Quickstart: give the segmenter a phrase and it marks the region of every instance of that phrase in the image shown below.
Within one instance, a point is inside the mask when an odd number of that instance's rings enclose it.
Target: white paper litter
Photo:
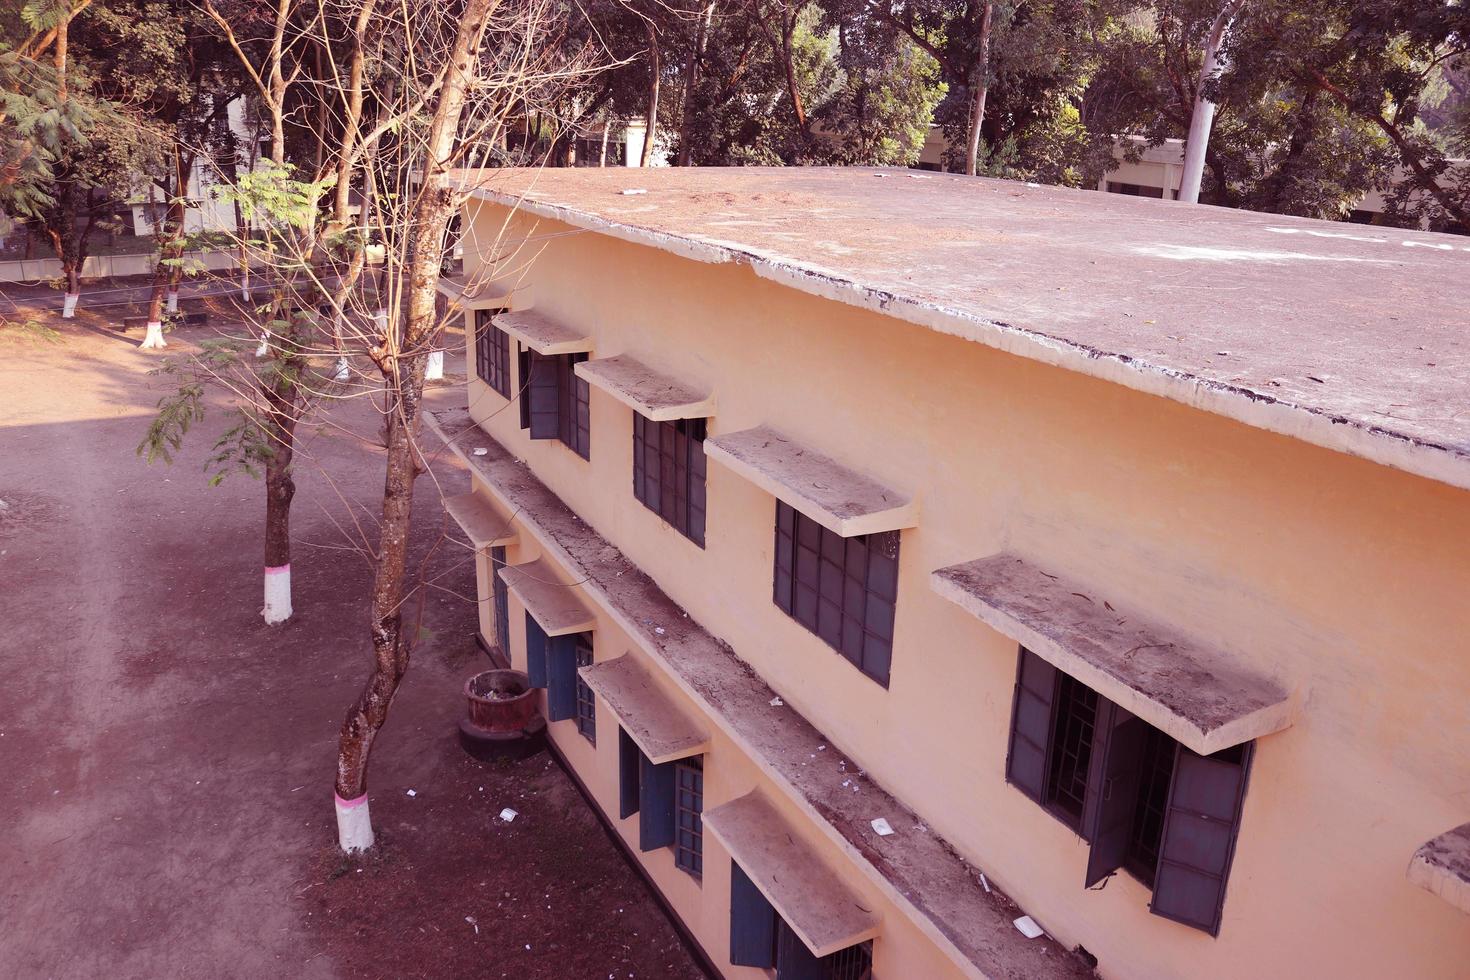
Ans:
[[[502,810],[499,815],[500,819],[508,823],[513,821],[518,816],[518,812],[515,810],[507,807]]]
[[[1013,925],[1019,931],[1028,939],[1034,939],[1041,936],[1045,933],[1038,924],[1029,916],[1022,916],[1014,920]]]
[[[886,836],[893,835],[895,832],[886,819],[880,817],[871,821],[871,825],[874,831],[880,836]]]
[[[406,795],[410,797],[416,797],[416,792],[413,788],[406,791]]]
[[[769,701],[770,706],[777,707],[782,706],[785,704],[779,696],[773,698]]]
[[[621,191],[620,193],[625,196],[647,194],[647,188],[629,188]]]
[[[488,455],[488,449],[483,447],[473,449],[473,455],[480,457]]]
[[[983,872],[980,875],[980,879],[987,894],[991,893],[991,888],[986,877]]]

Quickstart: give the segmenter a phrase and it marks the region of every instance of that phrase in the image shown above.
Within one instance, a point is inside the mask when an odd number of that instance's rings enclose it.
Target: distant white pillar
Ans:
[[[627,122],[624,130],[625,148],[625,166],[632,167],[640,166],[647,129],[646,121],[634,121]]]

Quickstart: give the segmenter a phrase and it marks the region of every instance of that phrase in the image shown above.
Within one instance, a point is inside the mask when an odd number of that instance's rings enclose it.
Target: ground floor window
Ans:
[[[508,587],[499,574],[500,569],[506,567],[507,560],[505,546],[493,546],[490,552],[490,575],[492,582],[493,612],[496,643],[505,662],[509,663],[510,649],[508,611]]]
[[[576,694],[576,719],[578,731],[592,743],[596,745],[596,724],[595,701],[593,693],[579,673],[575,676]],[[594,661],[592,645],[587,634],[579,634],[575,650],[575,663],[578,668],[592,665]]]
[[[812,953],[796,933],[791,929],[739,865],[731,862],[730,961],[732,965],[774,969],[776,980],[872,980],[872,941],[866,941],[820,957]]]
[[[675,799],[677,820],[675,846],[676,866],[696,877],[702,877],[702,823],[703,771],[702,756],[696,756],[676,762]]]

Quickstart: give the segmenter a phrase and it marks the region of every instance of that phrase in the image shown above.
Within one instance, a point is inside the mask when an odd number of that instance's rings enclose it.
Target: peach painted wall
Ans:
[[[471,412],[585,519],[623,551],[831,739],[1007,890],[1061,942],[1087,946],[1107,976],[1397,975],[1463,977],[1470,959],[1470,918],[1404,879],[1412,850],[1470,815],[1470,494],[1096,380],[775,285],[742,266],[704,264],[589,232],[545,220],[519,215],[511,234],[536,235],[542,251],[520,296],[543,314],[594,329],[598,356],[630,353],[657,369],[715,390],[711,436],[764,423],[921,500],[920,527],[903,532],[892,681],[886,690],[866,678],[771,603],[774,499],[712,462],[709,468],[707,549],[696,548],[631,496],[631,411],[593,388],[590,463],[556,442],[530,442],[505,400],[472,378]],[[1087,845],[1003,781],[1016,645],[928,590],[930,570],[1007,549],[1089,584],[1094,596],[1171,623],[1289,685],[1304,704],[1295,726],[1258,742],[1219,939],[1148,914],[1148,891],[1124,874],[1099,892],[1082,889]],[[505,211],[487,203],[468,225],[488,244]],[[466,263],[473,271],[476,244],[466,239]],[[615,781],[611,755],[596,765]]]
[[[947,960],[888,900],[862,880],[836,847],[813,831],[799,811],[743,752],[727,739],[686,695],[662,676],[661,671],[592,600],[583,599],[598,614],[593,639],[595,663],[632,653],[671,699],[691,717],[702,721],[712,736],[711,749],[704,756],[704,808],[708,810],[760,788],[803,838],[807,848],[845,876],[866,907],[876,909],[883,922],[883,933],[874,943],[874,967],[876,976],[940,978],[960,975]],[[767,980],[767,971],[728,965],[729,933],[730,855],[707,833],[703,841],[704,876],[698,880],[676,867],[671,847],[639,852],[639,814],[619,819],[618,719],[597,699],[595,746],[577,730],[575,719],[548,723],[548,734],[665,895],[715,963],[733,980]],[[521,524],[522,539],[520,545],[508,549],[507,562],[517,564],[542,558],[554,565],[563,583],[574,580]],[[513,667],[525,670],[525,609],[512,592],[508,604]],[[481,566],[480,594],[488,594],[490,584]],[[490,495],[477,478],[475,491]]]

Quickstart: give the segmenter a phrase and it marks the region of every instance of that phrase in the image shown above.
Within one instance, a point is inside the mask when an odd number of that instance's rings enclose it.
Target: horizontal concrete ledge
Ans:
[[[495,506],[489,498],[471,492],[445,498],[443,502],[446,511],[466,535],[477,550],[497,546],[513,545],[517,539],[512,517]]]
[[[1289,693],[1271,679],[1242,670],[1227,654],[1105,602],[1104,597],[1090,594],[1088,587],[1045,572],[1013,555],[1002,554],[933,571],[930,587],[1027,649],[1200,754],[1207,755],[1285,728],[1291,723],[1295,705]]]
[[[473,310],[503,308],[511,305],[511,289],[501,283],[490,281],[469,283],[464,280],[441,276],[436,285],[437,291],[445,296],[462,310]]]
[[[526,564],[501,567],[498,574],[549,637],[593,630],[596,624],[595,614],[578,599],[573,586],[561,584],[550,564],[540,560]]]
[[[1434,838],[1417,849],[1409,865],[1407,875],[1410,882],[1429,891],[1465,913],[1470,913],[1470,823],[1466,823]]]
[[[762,426],[705,439],[705,454],[839,535],[846,537],[912,527],[917,525],[917,503],[908,495],[883,486],[872,479],[786,437],[771,428]]]
[[[709,750],[710,736],[669,698],[629,653],[620,657],[580,668],[579,673],[586,685],[604,701],[642,752],[653,763],[660,764],[704,753]]]
[[[575,374],[651,420],[657,422],[694,418],[707,418],[714,415],[714,401],[711,395],[654,370],[629,355],[624,355],[581,362],[575,366]]]
[[[947,956],[958,974],[972,978],[1091,978],[1093,970],[1048,936],[1029,941],[1011,925],[1017,909],[1003,894],[1004,883],[989,875],[990,892],[982,887],[978,872],[934,831],[918,829],[922,818],[850,764],[845,769],[837,746],[750,670],[734,652],[683,611],[648,575],[573,512],[510,451],[487,434],[463,409],[428,413],[425,421],[506,510],[514,511],[523,543],[534,541],[582,581],[580,591],[645,654],[650,670],[659,669],[704,717],[700,721],[721,733],[767,775],[775,792],[783,794],[812,825],[811,831],[833,844],[865,880]],[[880,815],[899,832],[879,838],[870,823]],[[1045,909],[1027,910],[1045,927]]]
[[[839,876],[802,844],[800,832],[788,824],[758,789],[703,813],[703,828],[716,838],[815,957],[825,956],[877,936],[881,920],[844,884]]]
[[[493,319],[493,324],[541,355],[548,356],[571,353],[590,352],[593,348],[593,340],[590,331],[575,329],[553,320],[540,313],[529,311],[498,314]]]

